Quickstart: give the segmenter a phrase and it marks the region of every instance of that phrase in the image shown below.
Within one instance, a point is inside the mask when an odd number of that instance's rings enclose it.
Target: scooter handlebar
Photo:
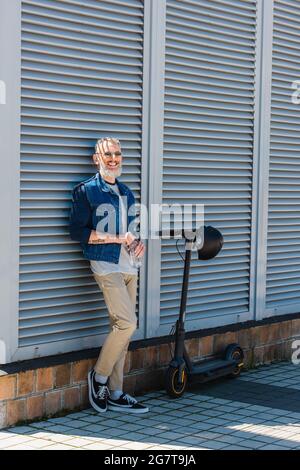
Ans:
[[[203,235],[199,230],[193,231],[192,229],[188,230],[181,229],[171,229],[168,231],[159,230],[158,232],[160,237],[164,235],[171,237],[175,235],[180,235],[188,241],[190,242],[194,242],[198,251],[198,260],[209,260],[216,257],[221,250],[223,246],[224,240],[221,232],[217,229],[211,226],[203,226]]]
[[[183,229],[175,229],[163,230],[159,230],[157,233],[159,237],[167,236],[168,237],[174,237],[176,234],[177,238],[179,235],[187,240],[194,241],[196,237],[196,234],[194,230],[190,229],[186,229],[182,228]]]

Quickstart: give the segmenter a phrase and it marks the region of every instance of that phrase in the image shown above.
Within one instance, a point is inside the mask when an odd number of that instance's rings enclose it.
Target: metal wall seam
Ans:
[[[0,236],[1,282],[0,309],[0,364],[5,364],[13,361],[14,354],[18,346],[18,337],[19,261],[19,209],[20,203],[19,198],[20,184],[19,180],[20,168],[20,135],[21,69],[21,0],[3,0],[1,4],[0,27],[0,119],[1,136],[0,143],[1,166],[3,175],[0,192],[1,215],[2,219]]]
[[[257,195],[256,202],[257,220],[256,237],[255,270],[256,275],[255,282],[255,319],[260,320],[265,316],[266,276],[267,234],[268,204],[269,163],[270,128],[271,106],[272,56],[270,52],[272,48],[273,24],[273,0],[267,0],[262,2],[261,9],[262,20],[261,29],[260,57],[258,59],[260,62],[260,73],[257,77],[257,98],[258,102],[257,113],[257,123],[258,127],[257,132],[258,141],[257,178]]]
[[[146,337],[153,337],[158,334],[160,319],[160,303],[159,299],[160,285],[161,241],[153,236],[155,231],[153,224],[154,222],[151,212],[153,205],[162,203],[162,170],[163,146],[164,93],[165,55],[165,42],[166,0],[161,0],[157,3],[150,0],[151,32],[151,42],[149,54],[150,58],[149,101],[148,157],[149,161],[148,170],[148,184],[149,238],[147,246],[147,287],[146,310]]]

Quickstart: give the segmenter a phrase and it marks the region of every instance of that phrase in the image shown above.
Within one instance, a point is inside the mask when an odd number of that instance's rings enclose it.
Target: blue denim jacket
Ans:
[[[78,184],[73,190],[69,229],[72,240],[79,241],[83,249],[83,255],[86,259],[107,261],[117,264],[120,256],[121,244],[116,243],[102,244],[89,244],[88,242],[92,229],[96,230],[97,225],[104,217],[113,223],[114,231],[109,233],[119,234],[119,197],[108,185],[98,172],[98,173],[89,179]],[[129,225],[136,218],[135,207],[135,199],[133,194],[129,188],[117,179],[116,180],[121,196],[125,197],[125,204],[127,201],[127,226],[125,232]],[[103,204],[108,204],[116,210],[96,212],[98,207]],[[102,232],[108,232],[111,225],[107,224],[100,228]]]

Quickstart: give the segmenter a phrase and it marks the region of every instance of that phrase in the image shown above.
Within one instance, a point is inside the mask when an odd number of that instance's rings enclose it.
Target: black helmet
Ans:
[[[222,234],[215,228],[210,226],[204,226],[203,237],[204,235],[204,242],[202,248],[198,250],[198,260],[208,260],[216,257],[222,248],[224,241]]]

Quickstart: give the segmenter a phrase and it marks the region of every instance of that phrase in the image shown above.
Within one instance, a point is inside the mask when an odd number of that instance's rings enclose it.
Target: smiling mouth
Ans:
[[[117,168],[119,165],[120,164],[107,164],[107,167],[113,169]]]

